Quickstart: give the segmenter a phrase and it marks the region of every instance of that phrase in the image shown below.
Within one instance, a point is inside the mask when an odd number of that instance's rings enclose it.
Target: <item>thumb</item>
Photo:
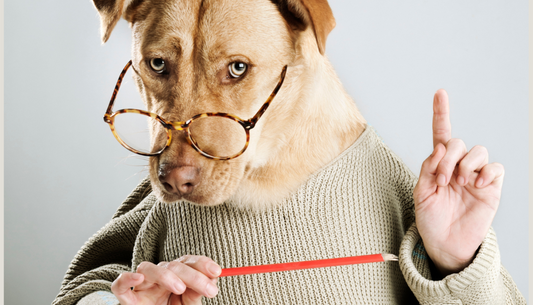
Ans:
[[[171,294],[168,303],[170,305],[184,305],[182,301],[182,299],[181,295]]]
[[[142,283],[144,279],[143,274],[126,272],[120,275],[112,284],[111,289],[113,293],[117,298],[121,304],[137,304],[137,299],[131,288]]]
[[[415,189],[415,196],[419,198],[418,202],[425,200],[429,196],[435,192],[437,188],[437,169],[440,162],[446,154],[446,147],[440,143],[435,146],[433,153],[423,162],[420,173],[418,182]]]
[[[191,289],[187,289],[183,294],[179,296],[174,294],[171,295],[169,302],[170,305],[201,305],[202,303],[202,295]]]

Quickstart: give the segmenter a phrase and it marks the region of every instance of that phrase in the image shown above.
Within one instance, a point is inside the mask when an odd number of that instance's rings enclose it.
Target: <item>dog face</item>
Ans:
[[[301,55],[299,40],[304,40],[302,33],[309,29],[313,17],[307,12],[312,11],[301,2],[288,3],[265,0],[219,0],[203,1],[183,0],[163,1],[151,0],[139,1],[133,0],[128,3],[113,1],[94,1],[102,19],[103,41],[107,40],[114,25],[122,15],[131,23],[133,34],[132,63],[135,71],[134,78],[148,111],[156,114],[169,121],[184,122],[198,114],[212,112],[232,113],[244,120],[251,118],[262,106],[278,82],[283,67],[289,64],[288,79],[291,75],[290,65]],[[217,205],[230,198],[253,171],[268,163],[276,150],[281,149],[278,138],[282,136],[275,126],[277,120],[286,121],[286,116],[298,107],[290,104],[290,80],[288,80],[268,110],[250,133],[250,143],[244,154],[234,159],[222,161],[206,158],[193,149],[184,131],[173,131],[171,144],[159,156],[150,157],[149,164],[153,189],[160,200],[167,202],[184,200],[203,205]],[[222,136],[212,137],[210,145],[216,147],[242,145],[242,130],[227,128],[212,122],[199,128],[198,133],[208,134],[214,131],[224,129]],[[320,34],[315,25],[311,42],[317,54],[322,47],[319,37],[326,35],[330,30],[320,28],[325,34]],[[150,127],[152,139],[162,138],[166,132],[156,124]]]

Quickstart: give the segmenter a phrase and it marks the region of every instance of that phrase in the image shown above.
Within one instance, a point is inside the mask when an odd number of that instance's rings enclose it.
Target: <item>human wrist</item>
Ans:
[[[473,261],[477,253],[479,248],[473,253],[465,258],[458,258],[447,253],[440,251],[440,254],[432,253],[427,249],[428,255],[435,268],[435,271],[437,271],[440,278],[443,278],[451,274],[460,272],[470,265]]]

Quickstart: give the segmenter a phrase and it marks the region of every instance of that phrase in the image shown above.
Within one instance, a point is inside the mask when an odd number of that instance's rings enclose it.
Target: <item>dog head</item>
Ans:
[[[167,121],[184,122],[201,113],[230,113],[246,121],[256,114],[277,84],[284,66],[289,66],[285,83],[269,108],[250,132],[250,140],[246,151],[238,157],[223,161],[205,157],[194,149],[186,131],[172,131],[172,142],[161,154],[150,158],[149,165],[153,189],[160,200],[167,202],[184,200],[203,205],[217,205],[232,197],[247,179],[260,176],[261,168],[271,163],[279,162],[277,151],[288,148],[284,140],[291,117],[300,107],[292,102],[301,91],[296,80],[298,65],[309,64],[324,54],[326,38],[336,24],[327,0],[93,0],[101,18],[102,42],[107,41],[118,20],[123,17],[130,23],[133,33],[132,61],[135,81],[148,111],[156,114]],[[242,146],[242,132],[239,128],[225,127],[212,122],[197,126],[198,134],[207,135],[217,129],[218,133],[207,144],[215,152],[223,147]],[[152,139],[163,138],[165,130],[153,124],[150,128]]]

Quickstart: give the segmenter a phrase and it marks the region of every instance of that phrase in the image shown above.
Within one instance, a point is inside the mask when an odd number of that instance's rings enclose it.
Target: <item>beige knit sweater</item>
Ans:
[[[183,202],[168,204],[158,202],[150,190],[149,180],[142,182],[123,204],[111,221],[85,244],[74,259],[64,279],[60,293],[53,304],[83,304],[118,304],[113,295],[109,294],[111,282],[122,272],[132,270],[142,261],[160,262],[173,260],[185,254],[205,255],[217,262],[222,268],[312,260],[381,253],[399,254],[400,262],[377,263],[229,277],[218,279],[219,295],[212,299],[203,298],[203,304],[470,304],[525,304],[525,300],[507,272],[500,264],[499,252],[494,232],[490,230],[472,264],[463,271],[434,282],[431,276],[431,265],[414,223],[414,206],[412,194],[417,179],[395,154],[391,152],[371,128],[367,129],[350,148],[312,176],[278,208],[257,212],[236,209],[229,203],[214,207],[202,207]]]

